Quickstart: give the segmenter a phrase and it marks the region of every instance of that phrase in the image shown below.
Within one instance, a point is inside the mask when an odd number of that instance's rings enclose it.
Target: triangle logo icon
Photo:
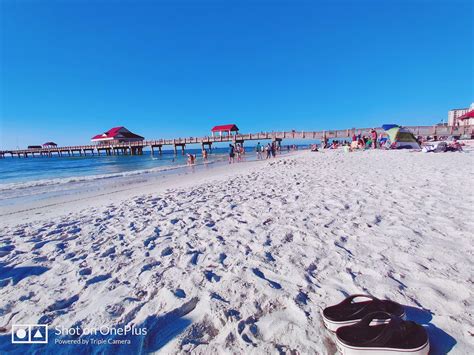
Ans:
[[[43,338],[43,336],[39,330],[39,328],[35,333],[33,337],[36,338]]]

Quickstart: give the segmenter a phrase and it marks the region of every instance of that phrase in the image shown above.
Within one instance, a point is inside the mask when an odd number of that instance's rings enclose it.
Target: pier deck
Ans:
[[[194,137],[171,139],[147,140],[136,142],[107,145],[103,144],[99,145],[92,145],[71,146],[48,148],[25,149],[13,150],[0,150],[0,158],[4,158],[9,155],[12,157],[45,156],[47,157],[56,156],[62,157],[67,156],[94,154],[116,155],[120,154],[141,155],[144,148],[150,148],[153,155],[157,149],[160,154],[163,146],[172,146],[176,155],[179,149],[184,154],[186,145],[196,144],[200,144],[203,148],[207,147],[211,148],[213,143],[225,142],[242,143],[247,141],[268,140],[276,141],[280,142],[286,139],[303,139],[312,140],[335,139],[346,139],[352,137],[353,134],[369,135],[371,128],[350,128],[352,129],[320,131],[295,131],[273,132],[265,132],[249,134],[239,134],[227,136],[218,136]],[[415,136],[420,136],[425,137],[429,136],[446,137],[452,136],[461,137],[470,137],[474,136],[474,126],[403,126],[409,129]],[[385,131],[381,128],[376,128],[379,134]]]

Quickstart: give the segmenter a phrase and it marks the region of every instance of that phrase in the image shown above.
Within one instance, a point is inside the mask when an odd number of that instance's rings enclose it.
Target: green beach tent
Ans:
[[[385,131],[389,138],[390,144],[390,149],[421,149],[421,148],[414,135],[407,129],[403,127],[396,125],[383,125],[382,127]]]

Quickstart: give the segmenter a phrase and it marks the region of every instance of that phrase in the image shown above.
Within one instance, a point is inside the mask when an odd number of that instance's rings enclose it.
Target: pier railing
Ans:
[[[177,147],[181,147],[183,153],[185,145],[194,144],[200,144],[203,146],[210,146],[214,143],[225,142],[243,142],[251,140],[263,140],[306,139],[311,140],[334,139],[347,139],[354,135],[369,135],[373,128],[352,128],[341,130],[311,131],[298,131],[266,132],[216,136],[194,137],[167,139],[147,140],[135,142],[89,145],[38,148],[11,150],[0,150],[0,158],[7,155],[22,157],[27,157],[29,155],[52,156],[55,152],[59,157],[66,153],[69,157],[75,153],[84,154],[88,152],[92,154],[99,154],[104,151],[108,154],[130,153],[131,154],[141,154],[144,147],[150,147],[153,153],[154,148],[158,148],[161,153],[162,146],[173,146],[176,153]],[[447,137],[451,136],[462,137],[474,137],[474,125],[467,125],[465,126],[403,126],[408,129],[416,136],[420,136],[425,137],[430,136]],[[381,128],[374,128],[379,134],[385,131]]]

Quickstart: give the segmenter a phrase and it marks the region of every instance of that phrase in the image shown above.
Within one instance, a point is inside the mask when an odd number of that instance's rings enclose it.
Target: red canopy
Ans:
[[[474,110],[472,110],[463,115],[457,118],[460,120],[462,120],[470,118],[474,118]]]
[[[226,125],[220,125],[213,127],[211,131],[214,132],[224,132],[233,131],[237,131],[239,130],[237,126],[234,124],[228,124]]]
[[[119,127],[115,127],[102,134],[99,134],[93,137],[92,136],[92,140],[111,139],[118,138],[139,139],[144,139],[144,137],[140,136],[129,131],[128,131],[125,127],[121,126]]]

